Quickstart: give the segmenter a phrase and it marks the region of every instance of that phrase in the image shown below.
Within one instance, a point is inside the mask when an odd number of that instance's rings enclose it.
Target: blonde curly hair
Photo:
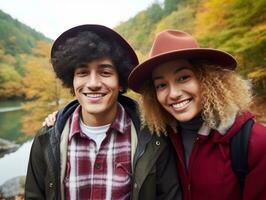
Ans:
[[[193,70],[200,83],[202,103],[202,110],[201,114],[204,121],[207,126],[214,129],[221,125],[226,123],[228,119],[231,119],[234,115],[243,110],[248,110],[248,107],[252,100],[251,85],[249,81],[244,79],[234,71],[222,68],[218,66],[199,63],[193,63]],[[157,99],[156,91],[151,80],[147,80],[143,86],[141,92],[142,95],[140,99],[141,117],[143,125],[147,125],[150,130],[158,134],[166,133],[167,126],[170,126],[176,123],[176,119],[167,112],[160,104]]]

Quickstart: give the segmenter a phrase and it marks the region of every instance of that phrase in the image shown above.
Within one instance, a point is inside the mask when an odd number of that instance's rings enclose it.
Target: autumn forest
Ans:
[[[265,120],[266,96],[266,0],[260,0],[252,1],[248,0],[166,0],[162,3],[154,3],[147,8],[128,20],[118,25],[115,29],[125,37],[133,46],[142,62],[147,56],[152,40],[157,33],[165,29],[172,28],[179,29],[190,33],[198,39],[201,47],[206,47],[219,48],[229,52],[237,58],[238,64],[238,72],[251,80],[254,86],[254,103],[253,107],[260,111],[261,119]],[[40,125],[38,122],[42,121],[47,114],[59,108],[72,98],[68,90],[64,89],[54,75],[49,59],[50,49],[53,42],[49,38],[14,19],[0,10],[0,100],[13,99],[19,99],[24,101],[23,108],[28,113],[23,119],[23,131],[32,135]],[[131,91],[129,94],[135,96]]]

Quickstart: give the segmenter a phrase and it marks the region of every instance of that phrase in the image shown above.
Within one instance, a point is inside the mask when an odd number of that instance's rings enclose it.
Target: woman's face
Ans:
[[[154,86],[156,90],[157,99],[164,109],[172,115],[175,119],[179,121],[184,122],[188,121],[194,118],[201,110],[201,97],[199,81],[192,70],[193,66],[189,62],[185,60],[174,60],[176,61],[171,61],[158,66],[154,71],[153,69],[152,77]]]

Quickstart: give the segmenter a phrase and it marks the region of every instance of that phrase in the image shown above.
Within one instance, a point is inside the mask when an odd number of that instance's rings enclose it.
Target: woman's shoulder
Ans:
[[[249,151],[248,156],[249,160],[251,163],[255,163],[262,159],[265,159],[266,151],[266,126],[260,123],[256,122],[255,122],[252,127],[249,142]]]
[[[254,123],[251,129],[250,143],[254,145],[264,144],[266,147],[266,126],[263,124],[258,122],[254,122]]]

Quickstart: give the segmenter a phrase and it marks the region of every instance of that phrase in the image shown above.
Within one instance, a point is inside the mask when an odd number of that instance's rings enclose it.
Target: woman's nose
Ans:
[[[169,97],[175,99],[176,99],[182,96],[182,90],[178,87],[175,85],[171,85],[169,89]]]

